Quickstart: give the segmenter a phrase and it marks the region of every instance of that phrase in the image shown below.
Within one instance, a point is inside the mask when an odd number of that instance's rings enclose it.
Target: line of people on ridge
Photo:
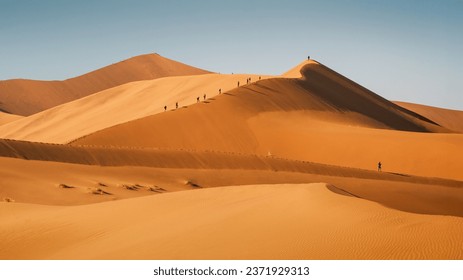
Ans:
[[[250,84],[252,80],[252,78],[250,77],[246,79],[246,84]],[[196,103],[198,103],[200,102],[200,98],[199,95],[196,99]],[[222,94],[222,90],[220,87],[218,90],[218,94]],[[205,93],[203,96],[203,101],[205,101],[207,97],[207,96]],[[178,109],[179,105],[178,102],[176,102],[175,107],[175,109]],[[168,107],[166,104],[164,107],[164,111],[166,112],[168,108]],[[240,83],[238,80],[237,85],[237,87],[240,87]],[[258,79],[261,80],[261,76],[260,75]]]

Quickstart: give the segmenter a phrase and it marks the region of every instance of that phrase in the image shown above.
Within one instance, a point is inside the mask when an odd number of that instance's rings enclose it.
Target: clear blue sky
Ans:
[[[195,66],[222,73],[234,72],[276,74],[284,72],[305,59],[308,55],[390,100],[400,100],[463,110],[463,0],[421,1],[404,0],[398,1],[320,1],[271,1],[234,0],[230,1],[116,1],[69,1],[43,1],[0,0],[0,80],[19,78],[54,80],[70,78],[136,55],[155,52],[167,57]]]

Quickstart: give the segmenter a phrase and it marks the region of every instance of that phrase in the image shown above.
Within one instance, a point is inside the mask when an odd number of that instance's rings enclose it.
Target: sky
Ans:
[[[140,54],[153,53],[207,70],[223,73],[239,73],[282,74],[309,56],[385,98],[447,108],[463,110],[463,0],[417,1],[408,0],[370,1],[337,0],[313,1],[308,0],[264,1],[240,0],[226,1],[198,0],[144,1],[30,0],[0,0],[0,80],[23,78],[43,80],[61,80],[73,77]]]

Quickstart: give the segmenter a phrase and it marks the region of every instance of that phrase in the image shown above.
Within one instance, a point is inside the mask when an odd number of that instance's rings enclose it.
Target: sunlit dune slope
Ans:
[[[20,119],[23,118],[22,116],[0,112],[0,126],[10,122],[12,122]]]
[[[463,224],[463,219],[458,217],[421,215],[397,211],[372,202],[356,198],[333,185],[317,184],[289,185],[276,185],[238,186],[197,190],[71,207],[57,207],[10,203],[0,203],[0,217],[3,225],[0,229],[0,258],[17,259],[461,259],[463,255],[461,248]]]
[[[368,169],[376,169],[376,163],[382,160],[385,170],[392,172],[459,179],[463,178],[458,166],[463,165],[463,152],[459,144],[463,140],[461,135],[445,133],[423,133],[427,132],[448,132],[448,129],[438,126],[426,118],[402,108],[384,99],[317,63],[308,63],[302,69],[304,79],[277,78],[259,81],[250,85],[235,89],[212,100],[208,103],[203,103],[133,121],[103,130],[73,142],[76,145],[124,146],[223,151],[266,155],[271,154],[286,158],[303,160]]]
[[[447,128],[455,132],[463,133],[463,111],[453,110],[429,106],[418,104],[403,102],[393,102],[398,105],[411,111],[413,111],[437,123],[442,126]]]
[[[27,116],[70,101],[113,87],[133,81],[146,80],[169,76],[176,76],[206,74],[211,72],[200,69],[175,61],[163,57],[157,54],[148,54],[134,57],[77,77],[61,81],[45,81],[18,79],[0,81],[0,110],[15,114]]]
[[[236,87],[238,82],[245,84],[248,78],[255,80],[268,78],[264,76],[241,74],[227,75],[219,74],[200,75],[162,78],[146,81],[133,82],[99,92],[91,95],[44,111],[9,124],[0,128],[0,137],[13,139],[53,143],[66,143],[81,137],[111,126],[163,112],[166,105],[169,111],[175,108],[175,102],[179,103],[180,108],[197,102],[197,96],[202,103],[206,94],[206,102],[210,102],[210,98],[219,94],[219,89],[223,92]]]

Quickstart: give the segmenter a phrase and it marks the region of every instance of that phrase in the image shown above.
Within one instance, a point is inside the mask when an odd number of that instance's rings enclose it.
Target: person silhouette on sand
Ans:
[[[378,171],[381,172],[382,164],[381,162],[378,162]]]
[[[203,95],[203,100],[206,100],[206,94]]]
[[[164,106],[164,110],[166,111],[167,110],[167,106]]]
[[[221,94],[221,88],[219,88],[219,94]]]
[[[197,97],[197,103],[199,103],[200,99],[200,97]]]
[[[238,80],[237,84],[238,88],[240,86],[240,82]]]
[[[178,102],[176,102],[176,109],[178,109]]]

